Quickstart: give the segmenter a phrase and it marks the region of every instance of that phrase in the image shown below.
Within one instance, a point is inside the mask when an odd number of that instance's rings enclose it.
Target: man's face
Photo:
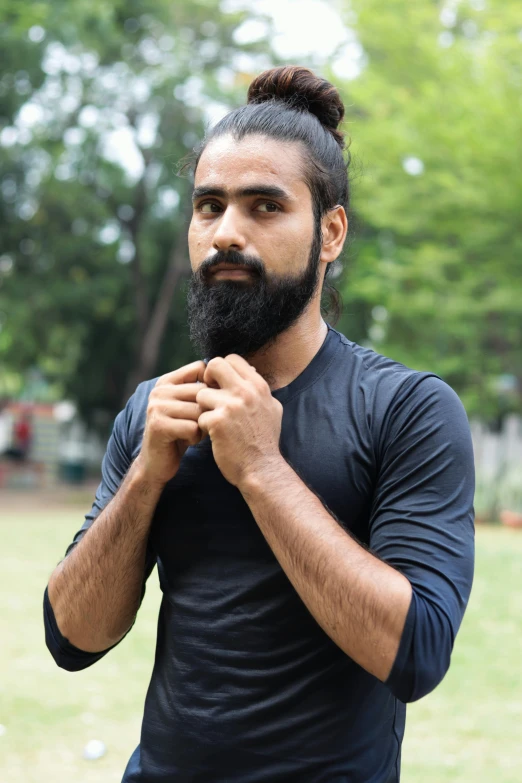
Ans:
[[[321,238],[316,231],[310,191],[303,178],[303,153],[299,145],[289,142],[280,142],[257,135],[248,136],[239,142],[229,135],[211,141],[202,154],[196,171],[193,215],[189,231],[189,250],[193,274],[190,283],[188,301],[191,338],[201,352],[208,358],[233,352],[246,356],[269,344],[283,331],[296,321],[316,293],[319,280]]]

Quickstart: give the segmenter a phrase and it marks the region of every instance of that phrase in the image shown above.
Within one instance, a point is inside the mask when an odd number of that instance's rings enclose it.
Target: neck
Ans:
[[[268,383],[272,391],[285,387],[301,374],[312,360],[321,347],[327,335],[328,328],[321,316],[319,308],[312,308],[304,313],[295,324],[278,336],[274,342],[267,348],[262,348],[247,360]]]

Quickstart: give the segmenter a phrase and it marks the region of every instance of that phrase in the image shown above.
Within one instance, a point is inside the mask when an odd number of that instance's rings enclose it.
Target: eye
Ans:
[[[220,206],[214,202],[207,201],[200,204],[196,207],[197,211],[198,211],[204,214],[211,214],[216,213],[220,211]]]
[[[282,210],[280,208],[276,203],[272,202],[263,202],[258,205],[257,209],[262,212],[269,213],[274,213]]]

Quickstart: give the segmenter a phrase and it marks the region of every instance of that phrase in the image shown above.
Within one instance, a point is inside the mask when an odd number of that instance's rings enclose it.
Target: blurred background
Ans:
[[[459,393],[469,415],[476,455],[477,570],[472,596],[446,680],[435,692],[410,708],[402,757],[405,783],[452,781],[514,783],[521,780],[522,656],[522,156],[522,6],[519,0],[147,0],[0,1],[0,587],[3,597],[0,618],[0,778],[4,783],[118,781],[139,737],[143,703],[153,660],[159,592],[154,573],[135,627],[125,643],[92,668],[74,675],[58,670],[44,647],[41,602],[48,577],[90,508],[112,422],[138,383],[194,360],[186,325],[185,286],[189,271],[186,235],[192,182],[182,167],[207,126],[244,101],[250,80],[265,68],[286,62],[308,65],[335,83],[344,97],[351,158],[352,200],[350,243],[334,277],[345,305],[336,327],[349,338],[417,369],[435,371]]]

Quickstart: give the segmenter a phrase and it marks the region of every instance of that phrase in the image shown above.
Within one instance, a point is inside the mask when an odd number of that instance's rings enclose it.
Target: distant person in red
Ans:
[[[33,437],[33,432],[32,415],[30,411],[26,410],[21,414],[19,419],[15,423],[13,429],[13,445],[7,450],[6,455],[14,459],[22,461],[27,460],[31,446]]]

